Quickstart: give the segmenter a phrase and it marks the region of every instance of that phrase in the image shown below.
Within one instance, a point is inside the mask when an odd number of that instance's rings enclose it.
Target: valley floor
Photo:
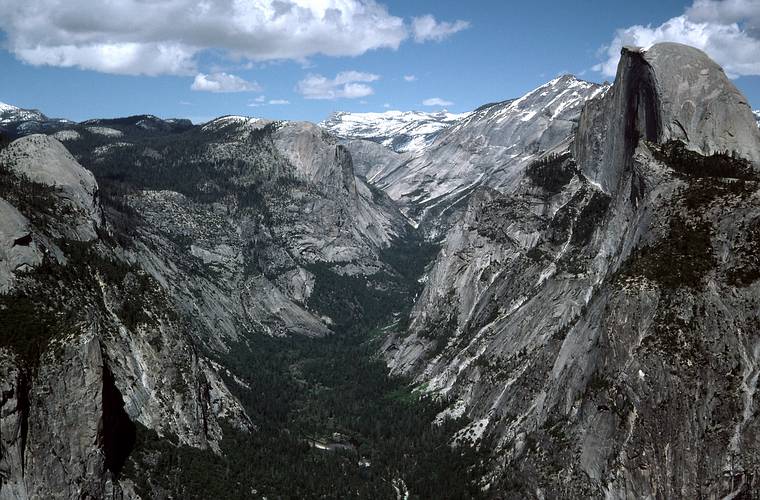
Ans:
[[[185,446],[175,446],[145,428],[138,428],[136,445],[123,474],[135,482],[137,491],[151,496],[151,492],[162,491],[176,498],[249,498],[260,495],[270,498],[394,498],[399,478],[406,484],[413,498],[466,498],[477,496],[477,451],[467,448],[452,449],[448,445],[449,436],[464,422],[449,421],[439,427],[429,424],[444,406],[418,397],[405,380],[388,378],[384,364],[374,358],[376,332],[344,333],[323,339],[257,337],[251,340],[251,346],[231,350],[236,355],[225,360],[249,387],[230,381],[230,386],[239,388],[238,395],[259,429],[249,434],[226,428],[221,455]],[[311,446],[315,441],[328,446]]]

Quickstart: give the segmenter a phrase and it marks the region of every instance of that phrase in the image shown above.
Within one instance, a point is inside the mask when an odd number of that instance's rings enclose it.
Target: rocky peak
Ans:
[[[685,497],[738,498],[756,489],[747,471],[758,471],[757,399],[753,388],[760,359],[760,339],[741,325],[756,318],[758,285],[757,250],[760,222],[759,177],[747,165],[760,153],[757,128],[745,100],[718,67],[697,50],[675,44],[661,44],[647,50],[624,48],[614,86],[585,103],[572,151],[556,149],[529,163],[523,179],[500,192],[475,190],[458,221],[448,231],[411,314],[410,328],[385,342],[385,357],[393,372],[412,376],[420,389],[453,403],[439,416],[466,414],[473,421],[457,433],[453,440],[489,443],[506,482],[490,491],[507,491],[515,497],[583,498]],[[513,111],[512,128],[528,99],[541,98],[546,89],[499,106]],[[482,111],[497,114],[498,105]]]
[[[760,132],[746,99],[726,76],[722,69],[700,50],[678,43],[660,43],[646,50],[634,47],[623,47],[615,81],[610,93],[584,107],[575,144],[575,154],[584,173],[608,192],[616,190],[622,170],[630,167],[632,156],[641,139],[660,144],[674,139],[683,142],[689,149],[704,155],[720,152],[735,154],[756,163],[760,162]]]
[[[355,192],[353,164],[351,160],[351,155],[345,147],[338,145],[336,140],[319,127],[313,124],[305,122],[284,122],[276,131],[274,135],[275,143],[295,168],[298,175],[304,180],[315,183],[323,187],[338,188],[344,188],[349,192]]]
[[[753,126],[754,118],[746,98],[728,78],[722,69],[703,52],[695,48],[675,43],[662,43],[642,52],[641,56],[652,69],[659,106],[661,126],[659,141],[664,142],[673,139],[682,141],[691,149],[705,155],[723,151],[733,152],[756,163],[760,163],[760,132]]]
[[[24,121],[33,120],[42,121],[47,120],[47,116],[36,110],[27,110],[6,103],[0,102],[0,123],[7,123],[13,121]]]

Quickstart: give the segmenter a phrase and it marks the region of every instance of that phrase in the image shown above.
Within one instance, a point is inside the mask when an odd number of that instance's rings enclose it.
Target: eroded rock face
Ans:
[[[200,127],[157,127],[154,120],[131,118],[74,125],[63,135],[77,160],[54,138],[32,135],[13,142],[0,152],[0,316],[4,321],[0,350],[3,379],[0,424],[0,498],[133,498],[135,487],[123,473],[137,432],[152,430],[168,442],[221,453],[220,444],[230,426],[241,433],[257,430],[235,395],[248,387],[232,368],[245,359],[240,353],[265,335],[330,336],[334,324],[347,319],[329,317],[314,307],[313,295],[323,279],[378,275],[377,286],[394,286],[394,271],[380,257],[394,239],[404,236],[409,226],[389,197],[355,176],[350,152],[316,125],[224,117]],[[94,177],[81,163],[100,173],[106,185],[102,199]]]
[[[445,415],[467,414],[474,422],[454,436],[458,440],[479,441],[495,450],[491,489],[516,496],[637,498],[648,497],[722,497],[756,489],[760,439],[755,392],[760,355],[757,316],[760,271],[754,256],[760,224],[760,180],[752,163],[757,126],[747,122],[741,97],[714,64],[688,47],[665,43],[644,53],[625,49],[612,90],[585,106],[572,154],[550,156],[528,168],[526,178],[509,195],[483,191],[472,198],[461,220],[449,233],[413,312],[410,331],[386,342],[386,360],[393,371],[413,376],[422,389],[453,401]],[[726,106],[740,117],[735,124],[721,111],[710,115],[714,106]],[[711,153],[736,150],[739,158]],[[685,116],[690,100],[697,111]],[[688,93],[686,82],[694,82],[694,94]]]
[[[650,65],[655,76],[656,93],[660,101],[659,105],[662,131],[657,141],[680,140],[691,149],[706,155],[718,152],[734,153],[755,163],[760,163],[760,133],[753,125],[752,111],[747,99],[733,84],[718,65],[709,59],[707,55],[695,48],[673,43],[662,43],[643,53],[644,60]]]
[[[97,227],[102,224],[102,216],[97,198],[97,184],[92,173],[81,167],[62,144],[50,136],[36,134],[23,137],[15,141],[0,152],[0,161],[15,174],[37,184],[53,188],[57,195],[57,200],[69,210],[60,209],[61,214],[66,213],[65,224],[60,224],[60,229],[66,237],[88,242],[96,238]]]
[[[359,139],[343,140],[343,143],[351,153],[352,158],[356,175],[362,177],[372,183],[376,177],[386,171],[392,171],[411,159],[412,155],[405,153],[398,153],[380,144],[369,140]]]
[[[15,273],[32,270],[42,259],[42,254],[32,234],[30,222],[14,207],[0,197],[0,293],[4,293],[11,289],[14,280]]]
[[[247,432],[254,427],[212,363],[196,352],[195,343],[164,288],[126,258],[124,250],[112,240],[104,241],[108,231],[97,195],[98,187],[91,173],[82,168],[55,140],[33,135],[10,144],[0,156],[0,189],[13,203],[0,198],[0,277],[2,281],[0,307],[3,329],[0,351],[1,394],[0,403],[0,498],[132,498],[131,489],[121,484],[121,473],[135,440],[135,425],[141,425],[195,447],[217,449],[222,436],[221,420]]]

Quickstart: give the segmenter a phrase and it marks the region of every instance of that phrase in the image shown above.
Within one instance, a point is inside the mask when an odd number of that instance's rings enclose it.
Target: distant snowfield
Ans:
[[[39,111],[23,109],[0,101],[0,123],[5,124],[16,122],[33,121],[37,121],[46,120],[47,118],[42,114]]]
[[[427,147],[442,130],[467,117],[471,113],[461,113],[457,114],[444,111],[433,113],[414,111],[394,111],[362,113],[340,112],[334,114],[319,125],[339,137],[357,139],[365,139],[380,143],[398,152],[407,152],[416,153]]]

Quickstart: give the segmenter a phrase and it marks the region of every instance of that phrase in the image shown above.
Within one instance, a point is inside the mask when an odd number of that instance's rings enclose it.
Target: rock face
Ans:
[[[96,229],[103,223],[97,196],[97,185],[92,173],[82,168],[60,142],[49,136],[37,134],[26,136],[15,141],[0,153],[0,161],[17,177],[27,180],[32,183],[48,187],[55,192],[58,199],[66,207],[60,211],[66,213],[66,222],[59,226],[64,236],[81,241],[89,241],[96,238]]]
[[[252,429],[251,422],[208,359],[196,352],[195,342],[164,287],[131,261],[113,239],[111,222],[103,217],[97,181],[54,138],[32,135],[17,140],[0,152],[0,284],[0,313],[3,319],[3,336],[0,342],[0,370],[3,388],[0,400],[0,497],[5,499],[48,498],[131,498],[129,484],[119,482],[120,474],[134,443],[137,423],[192,446],[216,448],[222,437],[221,418],[238,429]]]
[[[42,258],[42,253],[32,236],[29,221],[14,207],[4,200],[0,198],[0,294],[9,291],[12,286],[16,271],[29,271],[40,263]]]
[[[688,47],[664,43],[644,52],[624,48],[615,84],[585,105],[572,149],[559,155],[547,155],[527,167],[525,177],[508,193],[480,189],[470,200],[459,222],[450,230],[413,311],[409,331],[387,340],[384,353],[393,372],[412,376],[421,389],[453,402],[444,415],[468,415],[473,421],[455,436],[456,441],[475,441],[494,450],[490,490],[521,497],[692,498],[736,497],[757,489],[760,442],[755,393],[760,355],[757,316],[760,269],[755,258],[760,224],[760,178],[757,173],[758,133],[745,99],[705,55]]]
[[[343,140],[344,145],[351,153],[353,161],[355,173],[365,179],[371,184],[377,176],[385,172],[395,170],[411,159],[413,155],[406,153],[398,153],[382,145],[372,141],[363,139]]]
[[[634,48],[623,48],[625,65],[619,65],[616,81],[620,82],[609,99],[598,101],[584,110],[574,152],[585,174],[608,192],[615,190],[621,169],[630,167],[630,159],[639,139],[662,143],[671,140],[681,141],[690,149],[705,155],[722,152],[734,153],[755,163],[760,162],[760,132],[753,126],[754,118],[746,99],[728,79],[722,69],[699,50],[678,44],[662,43],[646,51]]]
[[[624,48],[614,86],[598,86],[565,75],[517,99],[488,105],[431,131],[387,132],[422,139],[425,148],[399,153],[383,147],[389,115],[363,129],[343,115],[335,127],[353,123],[341,139],[312,124],[226,116],[199,126],[149,115],[25,129],[12,120],[3,123],[25,137],[0,145],[0,498],[138,498],[138,492],[167,496],[150,482],[157,448],[140,449],[144,464],[133,461],[135,442],[153,438],[174,450],[224,453],[225,437],[258,432],[255,410],[261,387],[249,370],[257,344],[272,341],[267,336],[324,336],[365,323],[380,300],[396,319],[383,330],[382,354],[393,374],[411,377],[418,389],[448,405],[436,418],[469,417],[451,443],[479,445],[478,466],[487,472],[475,491],[501,498],[741,498],[760,488],[760,428],[756,390],[760,372],[760,263],[760,134],[745,99],[712,61],[690,47],[663,43],[646,51]],[[418,257],[398,250],[427,251],[408,219],[443,244],[417,297],[402,268],[416,266]],[[287,358],[285,367],[298,385],[309,367]],[[403,305],[415,301],[407,324],[402,317]],[[52,135],[27,135],[35,129]]]

